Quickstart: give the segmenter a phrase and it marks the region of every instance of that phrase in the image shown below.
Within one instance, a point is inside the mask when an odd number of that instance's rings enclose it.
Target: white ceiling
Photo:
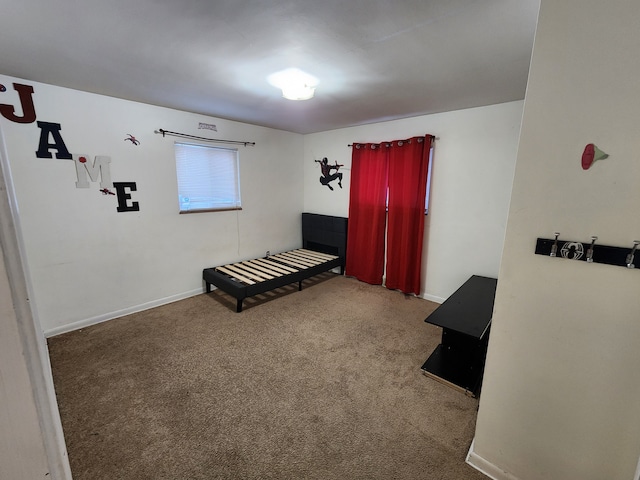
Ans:
[[[26,79],[300,133],[310,133],[357,125],[523,99],[540,0],[0,0],[0,73]],[[280,92],[266,81],[269,74],[294,66],[320,79],[314,99],[298,102],[283,99]]]

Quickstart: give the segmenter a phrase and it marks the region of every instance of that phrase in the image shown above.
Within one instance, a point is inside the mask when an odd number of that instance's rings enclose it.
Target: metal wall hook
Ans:
[[[552,257],[556,257],[557,255],[557,250],[558,238],[560,234],[559,232],[556,232],[554,233],[555,237],[554,244],[552,245],[550,255]]]
[[[594,244],[598,237],[596,236],[592,236],[591,239],[592,241],[590,247],[587,252],[586,259],[587,263],[593,263]]]
[[[626,266],[631,269],[635,268],[634,261],[634,255],[637,248],[640,243],[640,241],[636,240],[634,240],[634,244],[630,253],[627,255],[626,260]]]

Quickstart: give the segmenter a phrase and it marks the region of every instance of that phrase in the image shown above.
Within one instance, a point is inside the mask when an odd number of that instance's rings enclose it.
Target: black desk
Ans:
[[[468,395],[475,397],[479,394],[483,373],[496,288],[497,279],[474,275],[468,280],[429,316],[424,321],[443,328],[441,344],[437,347],[421,368],[426,375],[462,391]]]

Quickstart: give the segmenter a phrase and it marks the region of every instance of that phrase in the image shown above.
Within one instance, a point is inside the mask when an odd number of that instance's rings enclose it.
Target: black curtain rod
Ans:
[[[359,142],[355,144],[349,144],[346,146],[351,147],[353,147],[355,145],[364,145],[367,143],[373,143],[373,142]],[[431,141],[432,144],[435,140],[439,140],[440,138],[441,137],[432,136]],[[393,143],[391,142],[382,142],[373,144],[378,145]],[[401,141],[405,142],[411,139],[406,139],[404,140],[398,140]]]
[[[164,138],[166,134],[167,135],[174,136],[178,137],[192,139],[205,141],[219,143],[231,144],[249,146],[255,146],[255,142],[240,141],[230,140],[214,139],[196,136],[177,132],[170,131],[162,129],[158,129],[155,133],[162,134]]]

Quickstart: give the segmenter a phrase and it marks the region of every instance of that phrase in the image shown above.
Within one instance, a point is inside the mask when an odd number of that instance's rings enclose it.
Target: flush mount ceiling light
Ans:
[[[268,78],[269,83],[274,86],[281,89],[283,97],[292,100],[306,100],[313,97],[318,82],[317,78],[296,68],[289,68],[270,75]]]

